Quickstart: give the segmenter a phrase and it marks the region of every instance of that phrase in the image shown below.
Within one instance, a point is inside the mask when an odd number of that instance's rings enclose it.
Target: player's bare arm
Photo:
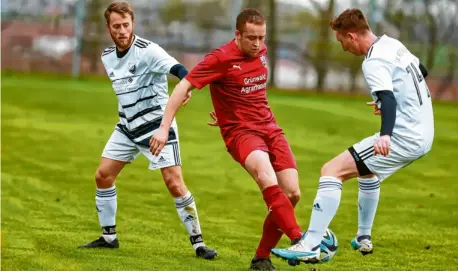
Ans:
[[[159,155],[164,146],[167,142],[170,127],[173,120],[178,110],[194,88],[194,87],[188,80],[184,78],[176,86],[173,91],[168,103],[167,104],[161,124],[158,130],[154,133],[149,142],[150,146],[150,150],[152,154],[156,156]]]

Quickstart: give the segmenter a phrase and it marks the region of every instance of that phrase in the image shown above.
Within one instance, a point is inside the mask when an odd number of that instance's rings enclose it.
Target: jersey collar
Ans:
[[[368,52],[365,57],[366,59],[369,58],[372,52],[373,47],[375,44],[376,43],[380,40],[382,36],[378,36],[377,38],[372,44],[368,51]]]
[[[133,39],[131,45],[125,50],[121,52],[117,50],[119,49],[116,46],[116,54],[118,58],[123,58],[129,51],[132,45],[132,43],[133,45],[136,39],[136,35],[133,35]]]

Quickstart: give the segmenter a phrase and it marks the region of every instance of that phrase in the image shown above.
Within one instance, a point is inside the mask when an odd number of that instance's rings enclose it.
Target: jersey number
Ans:
[[[415,63],[411,63],[410,65],[406,67],[407,72],[410,74],[413,80],[416,90],[420,105],[422,105],[423,104],[421,95],[420,91],[420,87],[419,85],[424,79],[424,78],[420,72],[419,72],[417,67],[413,64]],[[428,97],[431,97],[429,89],[426,83],[424,85],[426,88]]]

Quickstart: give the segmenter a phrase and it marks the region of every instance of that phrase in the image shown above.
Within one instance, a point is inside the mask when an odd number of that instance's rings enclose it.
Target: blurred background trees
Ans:
[[[136,33],[161,45],[190,69],[209,51],[234,38],[234,14],[246,7],[258,8],[268,20],[266,41],[269,51],[269,86],[310,91],[364,92],[366,88],[361,75],[361,63],[363,59],[342,51],[328,24],[329,20],[348,7],[360,7],[367,15],[372,29],[379,35],[385,34],[400,39],[428,68],[430,75],[428,82],[436,99],[458,100],[458,81],[457,77],[458,51],[458,0],[236,0],[154,0],[130,0],[136,11]],[[75,26],[77,0],[36,0],[24,1],[2,0],[2,69],[25,70],[46,70],[63,73],[70,73],[76,46],[75,29],[81,27],[83,31],[80,73],[104,74],[100,61],[100,52],[111,43],[106,30],[103,12],[110,0],[85,0],[84,24]]]

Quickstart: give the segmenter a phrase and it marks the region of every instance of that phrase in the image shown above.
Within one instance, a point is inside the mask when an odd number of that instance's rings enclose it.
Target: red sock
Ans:
[[[287,197],[278,185],[274,185],[265,189],[262,193],[263,193],[264,199],[268,207],[273,220],[280,230],[288,236],[292,240],[297,239],[302,237],[301,230],[296,221],[294,212],[294,208],[291,203]]]
[[[263,233],[258,247],[256,251],[256,258],[269,258],[271,249],[275,247],[281,239],[283,232],[279,231],[277,225],[273,219],[272,213],[269,213],[266,218],[264,222],[263,229]]]

